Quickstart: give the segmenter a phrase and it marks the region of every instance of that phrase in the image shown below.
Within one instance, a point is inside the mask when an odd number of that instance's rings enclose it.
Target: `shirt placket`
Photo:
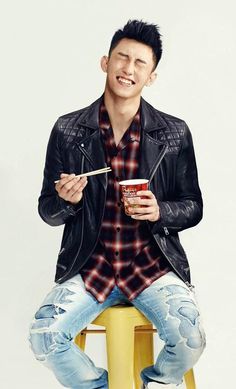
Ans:
[[[122,164],[123,166],[123,161],[120,148],[117,148],[117,154],[112,158],[111,163],[114,176],[114,183],[115,199],[117,207],[117,211],[115,215],[114,226],[115,232],[114,247],[114,251],[113,255],[112,266],[114,270],[114,273],[117,283],[119,283],[120,274],[120,270],[122,266],[122,244],[121,240],[122,218],[122,205],[120,195],[120,189],[119,182],[122,178],[123,172]]]

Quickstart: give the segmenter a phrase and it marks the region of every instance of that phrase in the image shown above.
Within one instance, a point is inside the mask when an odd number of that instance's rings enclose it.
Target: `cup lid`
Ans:
[[[128,180],[120,181],[119,184],[122,185],[133,185],[144,184],[148,183],[148,180],[146,179],[130,179]]]

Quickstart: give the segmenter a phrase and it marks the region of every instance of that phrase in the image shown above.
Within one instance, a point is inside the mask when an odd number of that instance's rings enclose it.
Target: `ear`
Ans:
[[[109,58],[105,55],[103,56],[102,57],[100,63],[101,67],[103,71],[103,72],[107,73],[108,59]]]
[[[157,77],[157,73],[152,72],[149,77],[148,81],[146,82],[146,86],[151,86],[153,84]]]

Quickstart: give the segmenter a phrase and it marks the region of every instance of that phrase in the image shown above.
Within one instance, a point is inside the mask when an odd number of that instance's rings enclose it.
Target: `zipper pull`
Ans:
[[[195,286],[191,284],[187,281],[185,283],[192,293],[193,291],[194,293],[195,287]]]
[[[168,231],[167,227],[163,227],[165,234],[165,235],[169,235],[169,231]]]

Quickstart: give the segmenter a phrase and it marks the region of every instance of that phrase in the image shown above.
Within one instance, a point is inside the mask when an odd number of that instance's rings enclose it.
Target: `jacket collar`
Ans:
[[[140,177],[151,179],[160,163],[166,151],[166,147],[165,143],[151,137],[147,132],[158,130],[166,126],[166,124],[160,113],[143,99],[141,99],[141,126],[143,131],[143,135],[141,139],[141,144],[142,150],[140,162]],[[102,96],[91,105],[85,109],[78,120],[78,124],[94,130],[88,137],[78,142],[77,145],[94,170],[106,166],[105,156],[99,130],[99,109],[103,96]],[[107,174],[97,176],[105,190],[107,183]]]
[[[142,98],[141,99],[141,129],[147,132],[160,129],[161,128],[166,127],[166,124],[159,112]],[[103,94],[102,96],[86,108],[85,108],[78,121],[79,124],[95,130],[99,128],[99,111],[100,105],[103,99]]]

